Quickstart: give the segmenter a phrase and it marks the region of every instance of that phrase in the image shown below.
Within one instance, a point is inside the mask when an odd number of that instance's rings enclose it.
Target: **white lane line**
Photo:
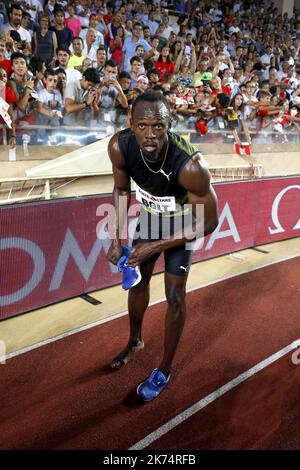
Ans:
[[[186,420],[226,393],[239,385],[263,369],[276,361],[294,349],[300,346],[300,339],[298,339],[274,354],[265,359],[237,377],[205,397],[188,408],[178,415],[173,418],[128,449],[129,450],[142,450]]]
[[[61,334],[28,346],[7,354],[6,356],[0,356],[0,365],[2,360],[8,360],[25,353],[29,352],[33,350],[51,343],[65,338],[72,335],[89,329],[105,323],[119,318],[128,314],[129,312],[125,311],[117,314],[112,315],[108,317],[97,321],[68,331]],[[295,255],[261,265],[250,269],[211,281],[205,284],[200,285],[187,289],[187,293],[213,285],[217,283],[261,269],[272,265],[277,264],[299,257],[299,254]],[[152,306],[161,303],[165,301],[165,297],[149,303],[149,306]]]

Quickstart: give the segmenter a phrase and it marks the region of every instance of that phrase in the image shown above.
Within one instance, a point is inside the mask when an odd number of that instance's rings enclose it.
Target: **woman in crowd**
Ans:
[[[193,74],[195,74],[197,61],[195,51],[195,47],[193,43],[191,43],[191,57],[188,55],[184,55],[184,50],[182,49],[176,61],[175,65],[174,72],[177,76],[176,80],[181,83],[186,87],[188,87],[192,85]]]
[[[118,68],[120,72],[123,60],[123,48],[125,37],[125,32],[123,26],[119,26],[117,29],[117,33],[115,37],[111,39],[109,44],[109,48],[111,55],[111,59],[115,61],[118,65]]]
[[[157,61],[154,62],[155,69],[159,71],[161,77],[161,81],[164,81],[166,75],[172,74],[174,71],[174,63],[170,58],[170,50],[168,46],[164,46],[161,51],[161,53]]]
[[[35,32],[33,36],[33,55],[40,57],[45,61],[47,68],[52,63],[54,58],[57,45],[57,38],[55,32],[49,30],[49,19],[47,15],[43,14],[39,18],[40,29]]]

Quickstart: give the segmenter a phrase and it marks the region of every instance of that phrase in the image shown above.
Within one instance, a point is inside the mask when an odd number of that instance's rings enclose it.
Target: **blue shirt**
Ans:
[[[148,43],[148,42],[141,38],[136,42],[132,42],[132,38],[128,36],[125,40],[123,47],[123,50],[125,54],[124,63],[124,70],[126,71],[130,71],[130,59],[137,54],[135,54],[136,48],[139,44],[140,45],[144,47],[145,52],[149,52],[151,50],[151,46]]]

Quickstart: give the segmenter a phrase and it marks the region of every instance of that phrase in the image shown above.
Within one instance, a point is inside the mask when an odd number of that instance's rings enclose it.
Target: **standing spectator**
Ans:
[[[76,81],[78,82],[81,78],[81,72],[73,68],[68,67],[69,59],[70,61],[71,54],[70,50],[65,46],[58,46],[56,53],[57,58],[56,65],[58,68],[62,68],[66,72],[66,76],[67,84],[71,83],[72,81]]]
[[[155,19],[155,11],[153,10],[151,10],[148,15],[148,19],[146,23],[150,30],[151,37],[152,36],[154,36],[158,27],[158,23]]]
[[[125,36],[124,28],[121,25],[117,30],[117,34],[115,38],[111,39],[109,48],[111,55],[111,59],[115,61],[118,65],[118,66],[120,70],[123,60],[123,48]]]
[[[7,73],[5,68],[0,67],[0,96],[9,106],[7,112],[10,118],[11,122],[9,145],[10,148],[14,148],[16,144],[16,136],[15,123],[13,109],[13,105],[16,101],[16,97],[13,91],[7,84]],[[1,124],[6,123],[2,117]]]
[[[96,68],[99,74],[100,80],[102,80],[104,76],[104,71],[105,65],[107,58],[107,54],[105,49],[104,46],[100,46],[97,51],[97,60],[95,68]]]
[[[133,27],[133,33],[132,37],[127,37],[124,42],[123,51],[125,52],[124,65],[124,69],[128,71],[130,70],[130,59],[134,56],[137,45],[142,45],[145,50],[145,55],[144,60],[147,61],[154,53],[151,48],[151,47],[145,40],[141,38],[142,32],[142,26],[140,22],[136,22]]]
[[[111,60],[107,60],[105,67],[105,74],[100,86],[100,98],[99,102],[100,108],[106,111],[111,110],[115,108],[116,101],[118,101],[123,108],[128,108],[128,103],[126,97],[120,84],[117,80],[118,71],[116,63]],[[107,121],[107,112],[103,119]]]
[[[193,43],[191,43],[192,54],[191,57],[188,55],[183,55],[183,48],[181,51],[176,61],[175,65],[174,72],[178,74],[177,78],[177,82],[182,83],[185,87],[189,87],[192,83],[193,75],[196,70],[196,59],[195,48]]]
[[[58,8],[54,10],[54,13],[55,25],[49,29],[53,31],[56,33],[56,34],[58,45],[65,45],[69,48],[73,38],[73,34],[72,30],[65,25],[65,14],[63,9],[59,8]]]
[[[244,117],[243,108],[243,96],[241,93],[237,93],[231,101],[230,106],[232,109],[232,113],[227,113],[227,119],[228,125],[232,132],[235,140],[235,143],[241,147],[242,147],[242,143],[239,136],[238,132],[242,129],[249,145],[251,145],[251,139],[247,125]]]
[[[86,38],[83,42],[84,46],[83,53],[86,57],[90,58],[96,64],[97,56],[96,39],[97,35],[97,31],[93,28],[89,28],[87,32]]]
[[[43,12],[42,6],[39,0],[27,0],[24,2],[26,6],[24,7],[30,16],[32,21],[36,23],[38,19],[38,15]]]
[[[60,92],[57,88],[58,78],[57,71],[51,70],[47,70],[44,75],[45,75],[45,88],[38,92],[37,103],[37,112],[39,113],[37,119],[37,123],[44,125],[48,125],[59,126],[62,115],[63,104],[62,97]]]
[[[57,46],[57,40],[55,32],[49,30],[49,19],[47,15],[44,14],[40,16],[39,22],[40,24],[40,29],[35,32],[33,36],[33,54],[38,56],[42,58],[45,62],[47,67],[52,63],[53,59]]]
[[[69,5],[67,8],[68,16],[65,21],[66,25],[72,32],[74,37],[78,37],[80,33],[81,29],[81,23],[77,16],[75,16],[75,10],[73,5]]]
[[[98,116],[100,111],[98,105],[98,94],[97,87],[100,81],[98,72],[93,68],[88,68],[83,74],[82,78],[78,81],[73,81],[67,84],[65,91],[65,106],[67,118],[63,120],[68,123],[81,122],[86,122],[91,113],[94,118]]]
[[[29,73],[26,61],[26,56],[20,52],[12,53],[11,60],[13,73],[8,83],[8,84],[13,91],[16,97],[17,116],[17,120],[25,120],[33,124],[34,122],[33,107],[34,101],[36,94],[34,88],[34,79],[33,74]]]
[[[138,77],[142,71],[143,63],[142,59],[140,57],[136,56],[135,56],[130,59],[130,64],[131,68],[130,72],[131,82],[131,89],[132,89],[136,86]]]
[[[164,46],[161,51],[161,53],[157,61],[154,62],[155,69],[159,71],[161,81],[164,81],[166,75],[172,74],[174,71],[174,63],[170,58],[169,53],[170,55],[170,50],[168,46]]]
[[[23,12],[22,15],[21,26],[29,33],[31,38],[33,37],[33,31],[31,28],[31,17],[29,13],[25,12]]]
[[[93,30],[94,30],[96,37],[95,44],[94,42],[94,46],[97,50],[100,46],[100,45],[104,45],[104,38],[103,34],[99,31],[99,24],[98,15],[94,13],[93,12],[90,16],[89,21],[89,27],[81,30],[80,36],[85,41],[88,31]],[[106,26],[104,22],[104,26],[105,34],[106,35],[108,31]],[[102,15],[102,19],[103,21],[103,17]]]
[[[31,36],[29,32],[21,26],[22,16],[23,10],[19,4],[12,4],[10,9],[9,16],[9,22],[3,26],[3,31],[6,32],[16,31],[18,33],[23,44],[20,44],[21,47],[17,47],[23,50],[26,56],[31,54]]]
[[[6,46],[6,38],[4,35],[0,35],[0,67],[1,67],[5,68],[7,75],[7,77],[10,77],[11,71],[11,60],[7,58],[6,53],[7,53]]]
[[[68,63],[68,68],[73,68],[81,72],[83,60],[87,57],[83,54],[84,44],[82,38],[78,37],[74,37],[72,41],[72,45],[71,50],[73,50],[73,54],[72,54]]]

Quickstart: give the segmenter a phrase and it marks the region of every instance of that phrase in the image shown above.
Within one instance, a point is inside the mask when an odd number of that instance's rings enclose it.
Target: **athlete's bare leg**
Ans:
[[[171,367],[184,326],[186,315],[185,294],[187,277],[176,276],[165,272],[165,285],[167,304],[168,304],[165,322],[164,353],[163,358],[158,368],[167,376],[170,373]]]
[[[154,261],[148,260],[141,264],[140,267],[142,278],[139,284],[129,290],[128,301],[128,307],[130,327],[130,337],[127,345],[113,360],[110,365],[114,369],[120,369],[121,367],[129,362],[135,352],[144,348],[144,343],[141,336],[142,325],[145,312],[149,304],[150,292],[149,285],[155,264],[156,258]]]

